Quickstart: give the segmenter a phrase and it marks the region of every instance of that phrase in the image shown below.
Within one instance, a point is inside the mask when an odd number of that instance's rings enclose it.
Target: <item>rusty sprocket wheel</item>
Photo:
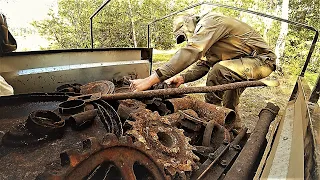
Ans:
[[[183,130],[176,127],[171,126],[168,118],[164,116],[160,116],[157,112],[152,112],[148,109],[144,109],[137,112],[131,114],[131,119],[135,121],[127,121],[127,123],[131,125],[132,129],[126,132],[129,135],[133,136],[136,142],[141,142],[147,150],[152,150],[153,156],[157,158],[157,162],[164,166],[166,173],[174,177],[177,174],[184,174],[184,172],[190,172],[195,169],[197,169],[197,165],[196,162],[200,159],[192,152],[193,148],[189,143],[190,139],[183,134]]]
[[[82,142],[84,151],[82,153],[74,151],[66,151],[60,154],[61,163],[53,163],[47,167],[46,171],[38,176],[37,179],[91,179],[122,179],[126,180],[145,179],[152,179],[156,180],[160,179],[168,179],[163,170],[152,157],[149,153],[148,155],[145,150],[138,144],[133,144],[131,138],[127,136],[123,136],[118,139],[114,134],[109,133],[105,137],[102,143],[97,142],[97,138],[90,138]]]

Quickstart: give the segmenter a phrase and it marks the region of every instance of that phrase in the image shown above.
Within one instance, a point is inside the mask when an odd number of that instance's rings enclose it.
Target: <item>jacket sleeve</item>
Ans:
[[[161,67],[156,70],[156,75],[157,73],[159,79],[162,81],[171,77],[177,74],[182,71],[201,58],[210,47],[216,42],[228,34],[229,32],[227,25],[223,21],[222,17],[212,17],[210,16],[205,18],[198,23],[193,36],[188,41],[187,47],[179,49],[176,54],[171,58],[171,60]]]
[[[183,78],[185,83],[194,81],[201,78],[202,77],[206,75],[212,66],[208,61],[200,60],[198,61],[192,65],[190,69],[183,73],[181,73],[181,75]]]

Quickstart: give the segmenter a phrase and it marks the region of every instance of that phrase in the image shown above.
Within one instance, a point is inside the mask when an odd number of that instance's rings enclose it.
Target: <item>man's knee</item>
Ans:
[[[218,63],[211,68],[211,69],[208,74],[207,80],[207,84],[205,85],[210,86],[224,84],[235,82],[236,80],[234,79],[230,69],[227,68],[223,66]]]

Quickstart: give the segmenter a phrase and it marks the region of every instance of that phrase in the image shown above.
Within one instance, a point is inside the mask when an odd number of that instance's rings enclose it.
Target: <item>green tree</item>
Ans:
[[[172,12],[182,8],[188,5],[187,1],[178,1],[181,3],[176,3],[172,0],[171,1],[161,0],[113,0],[93,19],[93,24],[94,42],[95,48],[108,47],[135,47],[133,46],[144,47],[147,45],[147,24],[153,20],[161,17]],[[104,2],[101,0],[59,0],[57,13],[50,11],[48,15],[50,18],[40,21],[35,21],[31,24],[37,28],[40,34],[53,42],[52,46],[48,47],[51,49],[56,48],[83,48],[90,47],[90,37],[89,16]],[[173,48],[174,42],[172,31],[172,19],[168,19],[152,25],[152,32],[153,42],[156,48],[165,49]]]

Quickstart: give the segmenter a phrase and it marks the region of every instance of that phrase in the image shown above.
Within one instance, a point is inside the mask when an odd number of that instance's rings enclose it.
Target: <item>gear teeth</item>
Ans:
[[[97,139],[93,137],[91,137],[83,141],[82,142],[84,151],[85,150],[90,150],[90,152],[95,152],[101,149],[101,146]]]
[[[145,167],[149,169],[153,169],[157,176],[156,180],[157,179],[163,179],[167,180],[171,179],[165,172],[163,166],[158,162],[156,157],[152,152],[145,149],[145,145],[139,142],[132,143],[132,138],[129,136],[122,136],[118,139],[115,134],[107,134],[104,138],[103,142],[105,145],[99,144],[96,138],[89,138],[83,141],[83,148],[88,151],[81,153],[75,150],[68,150],[60,154],[60,158],[61,162],[54,162],[46,167],[46,171],[38,175],[36,179],[56,179],[54,180],[63,179],[79,179],[87,177],[91,174],[81,174],[79,177],[79,171],[91,172],[96,169],[87,169],[92,163],[95,164],[101,163],[101,158],[107,161],[108,160],[119,166],[115,166],[118,168],[132,168],[132,166],[124,165],[121,156],[123,156],[123,149],[127,149],[126,151],[129,155],[130,159],[134,162],[140,162],[144,163]],[[98,147],[100,148],[98,152],[94,152],[91,150],[96,148],[94,147]],[[118,159],[113,157],[119,157]]]
[[[134,145],[135,146],[139,148],[144,148],[145,145],[141,142],[139,141],[137,141],[133,143]]]
[[[132,138],[128,136],[122,136],[119,138],[119,142],[122,144],[128,145],[133,144]]]
[[[118,142],[118,139],[116,135],[112,133],[107,133],[104,137],[101,144],[104,146],[109,146]]]
[[[60,154],[61,166],[69,166],[74,167],[80,163],[84,158],[80,155],[79,156],[79,152],[74,150],[68,150]]]

